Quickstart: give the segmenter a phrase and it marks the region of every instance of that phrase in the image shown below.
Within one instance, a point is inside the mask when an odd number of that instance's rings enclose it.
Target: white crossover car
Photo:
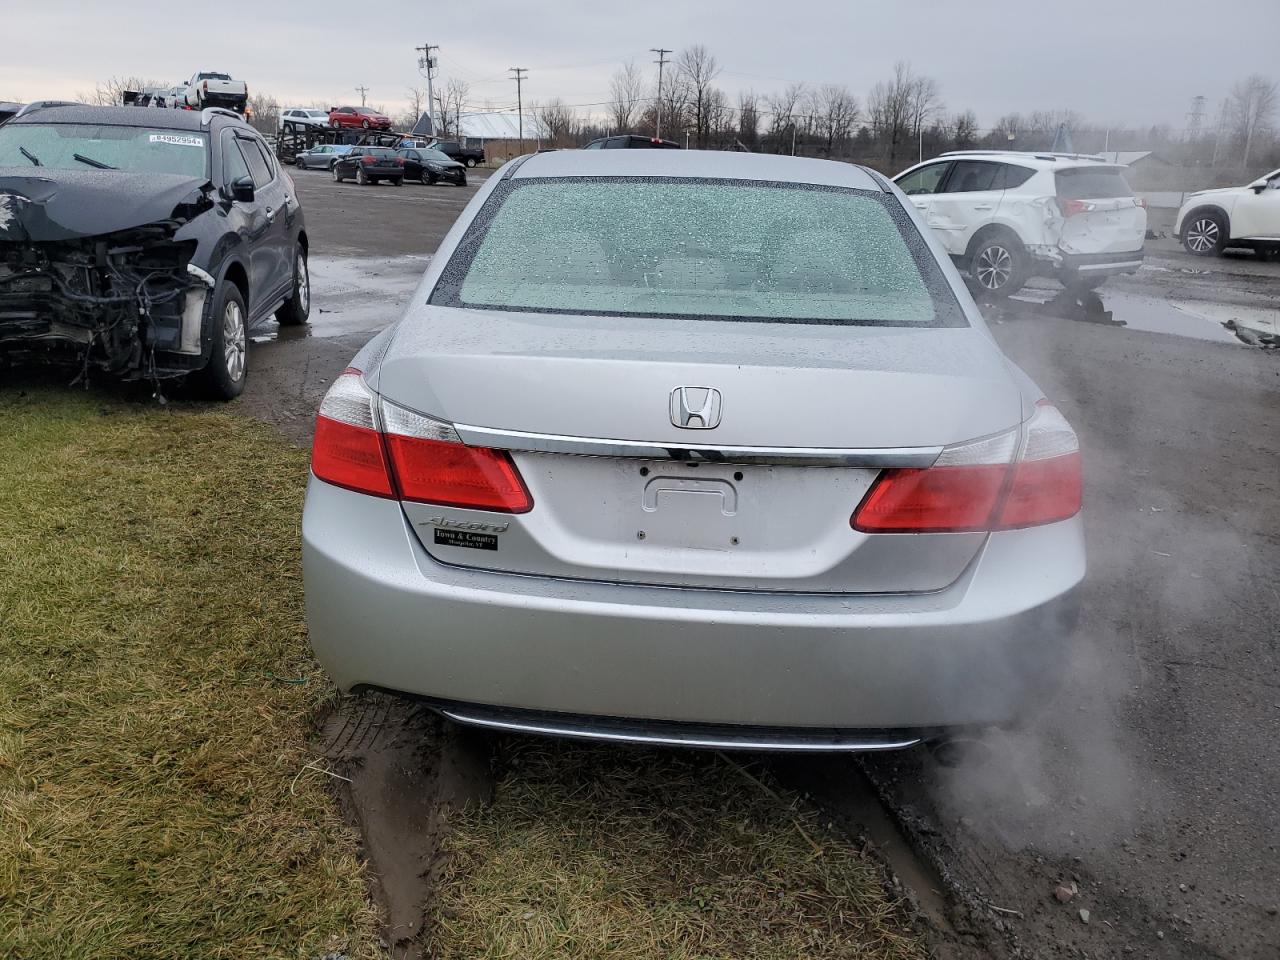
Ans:
[[[1280,252],[1280,168],[1245,186],[1202,191],[1189,195],[1179,210],[1174,232],[1181,240],[1184,248],[1193,255],[1204,256],[1219,254],[1228,247],[1250,247],[1261,253]]]
[[[1093,288],[1113,274],[1134,272],[1141,266],[1147,225],[1146,203],[1135,197],[1123,174],[1125,168],[1090,156],[1006,151],[970,151],[949,153],[906,170],[894,180],[961,270],[966,271],[983,293],[994,298],[1015,294],[1031,275],[1054,276],[1067,286]]]

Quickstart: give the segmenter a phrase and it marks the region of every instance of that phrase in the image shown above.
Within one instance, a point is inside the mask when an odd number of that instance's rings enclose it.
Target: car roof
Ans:
[[[1058,153],[1052,151],[971,150],[967,151],[951,151],[942,154],[935,160],[963,159],[990,160],[1000,162],[1011,162],[1037,169],[1063,169],[1071,167],[1108,167],[1121,166],[1106,160],[1102,157],[1088,154]]]
[[[686,150],[631,150],[609,151],[562,150],[531,155],[510,175],[513,179],[551,177],[666,177],[756,180],[811,184],[879,191],[884,189],[868,170],[854,164],[818,159],[752,153]]]
[[[59,123],[100,124],[118,126],[144,127],[179,130],[202,131],[208,129],[201,112],[193,110],[165,110],[127,106],[107,107],[82,105],[41,108],[10,121],[15,124],[28,123]],[[220,113],[211,116],[210,122],[220,119],[230,122],[243,123],[238,117],[234,118]]]

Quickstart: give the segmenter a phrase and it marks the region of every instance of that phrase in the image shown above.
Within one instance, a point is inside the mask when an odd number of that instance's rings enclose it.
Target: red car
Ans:
[[[332,108],[329,112],[329,125],[334,128],[355,127],[366,129],[390,130],[392,126],[391,119],[371,108],[363,107],[343,106]]]

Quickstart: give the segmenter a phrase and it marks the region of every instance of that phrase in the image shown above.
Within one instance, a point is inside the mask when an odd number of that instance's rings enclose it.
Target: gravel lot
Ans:
[[[1048,284],[989,314],[994,333],[1008,353],[1058,401],[1079,432],[1085,453],[1087,524],[1090,552],[1085,624],[1066,689],[1034,729],[992,739],[989,759],[946,770],[922,752],[875,758],[862,766],[932,876],[946,879],[952,954],[1274,958],[1280,938],[1280,800],[1280,669],[1277,665],[1280,547],[1276,486],[1280,447],[1280,352],[1246,346],[1220,324],[1237,316],[1273,316],[1280,293],[1280,264],[1245,255],[1209,260],[1189,258],[1170,240],[1154,240],[1141,273],[1105,285],[1099,303],[1070,303]],[[322,173],[299,171],[295,177],[313,238],[314,322],[296,335],[263,330],[251,351],[251,380],[240,408],[305,443],[319,397],[363,341],[397,316],[434,248],[485,174],[475,170],[470,188],[335,184]],[[855,826],[868,821],[866,781],[848,757],[778,764],[776,768]],[[1077,891],[1066,904],[1053,899],[1055,886],[1074,883]]]

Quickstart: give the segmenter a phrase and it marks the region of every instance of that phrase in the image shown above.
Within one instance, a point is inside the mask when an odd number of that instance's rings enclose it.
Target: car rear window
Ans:
[[[1057,171],[1055,176],[1057,196],[1064,199],[1097,199],[1130,197],[1134,195],[1123,175],[1122,168],[1093,168],[1085,167]]]
[[[968,324],[930,251],[897,201],[880,192],[763,182],[674,178],[532,178],[502,183],[469,228],[432,295],[431,303],[472,308],[617,316],[653,316],[909,326],[962,326]]]
[[[90,170],[98,163],[120,170],[150,173],[178,174],[194,177],[208,177],[209,153],[206,135],[202,132],[159,128],[86,124],[10,123],[0,128],[0,166],[34,167],[33,156],[45,168]]]
[[[368,148],[362,148],[361,153],[365,155],[377,157],[395,157],[396,153],[394,149],[390,148],[370,147]]]

